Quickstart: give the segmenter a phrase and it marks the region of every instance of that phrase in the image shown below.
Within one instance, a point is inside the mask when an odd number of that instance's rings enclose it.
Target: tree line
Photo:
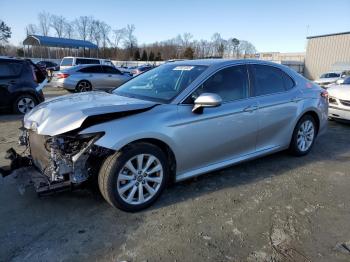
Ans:
[[[35,35],[52,36],[60,38],[68,38],[85,40],[90,41],[98,46],[98,50],[92,50],[87,54],[85,54],[85,50],[81,50],[79,55],[88,55],[104,58],[110,58],[116,60],[128,60],[157,61],[173,59],[187,59],[220,57],[229,58],[239,58],[252,57],[256,52],[254,45],[248,41],[239,39],[234,37],[225,39],[218,33],[214,33],[209,40],[202,39],[197,41],[191,33],[186,33],[180,34],[173,38],[148,44],[139,45],[135,33],[136,27],[132,24],[128,24],[124,27],[114,28],[103,21],[90,16],[81,16],[71,21],[61,15],[51,14],[47,12],[39,12],[37,23],[28,24],[25,29],[26,35]],[[17,48],[17,55],[23,54],[23,50]],[[67,54],[64,52],[57,52],[62,56]],[[34,54],[38,55],[38,50],[34,49]],[[13,52],[14,48],[7,47]]]

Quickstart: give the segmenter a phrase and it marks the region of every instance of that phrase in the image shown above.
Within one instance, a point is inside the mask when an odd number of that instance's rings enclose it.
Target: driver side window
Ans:
[[[214,93],[220,96],[224,102],[232,101],[242,99],[248,97],[249,83],[247,71],[247,67],[243,65],[238,66],[234,66],[223,69],[219,71],[213,75],[202,84],[185,100],[185,104],[193,104],[196,98],[197,98],[203,93]]]

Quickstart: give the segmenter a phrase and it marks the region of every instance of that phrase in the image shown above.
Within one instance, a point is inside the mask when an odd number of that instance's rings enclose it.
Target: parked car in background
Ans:
[[[131,76],[123,74],[117,69],[113,66],[105,65],[93,64],[95,65],[81,65],[75,66],[65,70],[54,73],[54,74],[50,83],[51,86],[62,88],[72,92],[82,92],[96,90],[109,90],[119,86],[131,78]]]
[[[64,57],[61,61],[60,66],[60,70],[64,70],[77,65],[86,64],[102,64],[101,60],[97,58],[76,57],[75,57]]]
[[[137,211],[149,206],[157,199],[168,184],[173,181],[180,181],[264,155],[287,149],[295,155],[301,156],[309,153],[317,136],[323,132],[327,124],[328,110],[327,92],[304,78],[296,72],[282,65],[263,61],[208,59],[168,63],[144,73],[130,80],[110,93],[92,92],[55,98],[36,108],[24,117],[24,133],[21,140],[28,148],[27,162],[35,166],[36,178],[43,177],[37,191],[46,191],[51,188],[57,189],[61,187],[72,188],[97,175],[100,191],[109,204],[127,211]]]
[[[45,76],[39,67],[34,64],[29,60],[16,59],[12,58],[0,58],[0,108],[3,110],[9,110],[19,114],[24,114],[28,112],[40,103],[44,101],[43,91],[38,89],[38,84],[45,80]]]
[[[51,61],[46,61],[42,60],[44,61],[40,61],[36,63],[40,68],[41,66],[44,70],[48,71],[46,70],[53,71],[58,71],[60,70],[60,66],[58,64]]]
[[[136,76],[149,70],[155,67],[151,65],[141,65],[143,66],[139,66],[132,70],[130,71],[132,72],[130,72],[132,76]]]
[[[319,79],[315,80],[314,82],[324,88],[327,88],[336,83],[337,80],[341,79],[341,73],[339,72],[329,72],[322,74]]]
[[[342,84],[333,86],[327,89],[327,90],[329,94],[329,118],[332,119],[337,119],[350,120],[350,77],[347,77],[343,82]]]

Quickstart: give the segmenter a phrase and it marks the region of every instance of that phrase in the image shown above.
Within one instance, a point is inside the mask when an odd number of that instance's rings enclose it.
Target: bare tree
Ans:
[[[74,23],[76,27],[76,30],[80,39],[85,40],[87,40],[89,36],[90,29],[92,20],[93,20],[92,17],[85,16],[81,16],[75,20]]]
[[[109,36],[111,29],[111,27],[107,24],[104,22],[100,22],[99,26],[102,43],[103,49],[103,55],[105,58],[105,52],[108,42],[110,41]]]
[[[254,45],[248,41],[244,40],[240,40],[239,47],[238,45],[238,50],[240,55],[245,58],[247,54],[248,55],[251,55],[256,53],[256,49]]]
[[[115,58],[117,58],[118,50],[120,44],[125,37],[126,31],[125,27],[120,29],[114,29],[112,32],[112,37],[113,41],[111,41],[114,48],[114,52]]]
[[[191,40],[193,37],[194,36],[190,33],[186,33],[188,32],[184,33],[182,38],[183,40],[183,44],[184,48],[186,48],[190,47],[191,41]]]
[[[38,14],[39,26],[40,33],[45,36],[47,36],[49,35],[51,20],[51,15],[47,12],[43,11]]]
[[[36,25],[34,24],[28,24],[25,29],[27,37],[29,35],[33,35],[37,33],[38,31],[38,29]]]
[[[52,15],[50,20],[51,20],[50,26],[53,28],[56,33],[57,37],[62,38],[64,34],[65,28],[67,22],[65,18],[61,15],[61,16],[56,15]]]
[[[75,32],[73,24],[70,22],[66,22],[64,26],[64,35],[68,38],[73,38]]]
[[[133,53],[133,48],[137,46],[137,39],[134,34],[135,29],[135,25],[131,24],[128,24],[125,29],[125,34],[124,43],[125,49],[126,47],[129,51],[129,57],[132,57]]]

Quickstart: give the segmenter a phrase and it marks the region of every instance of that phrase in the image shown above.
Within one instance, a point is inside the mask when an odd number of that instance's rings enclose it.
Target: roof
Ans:
[[[278,65],[276,63],[264,60],[250,59],[196,59],[192,60],[189,60],[177,61],[169,63],[165,63],[167,64],[180,65],[200,65],[207,66],[220,65],[224,65],[245,64],[251,63],[260,64]]]
[[[318,38],[322,37],[335,36],[339,35],[350,34],[350,31],[346,32],[344,32],[329,34],[319,35],[311,36],[307,37],[307,39]]]
[[[96,45],[88,41],[74,39],[62,38],[53,37],[36,35],[28,35],[26,39],[23,42],[24,45],[39,45],[55,47],[74,48],[78,48],[80,47],[85,48],[96,49],[97,47]]]

